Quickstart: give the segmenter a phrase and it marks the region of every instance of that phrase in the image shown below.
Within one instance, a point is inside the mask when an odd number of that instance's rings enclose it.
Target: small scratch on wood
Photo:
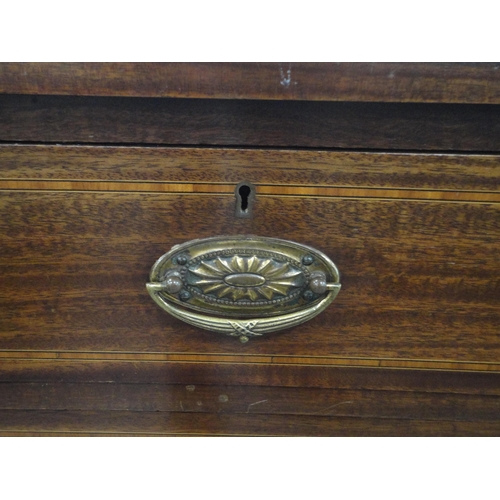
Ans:
[[[289,68],[286,72],[286,76],[281,66],[280,68],[280,84],[285,87],[287,88],[290,86],[291,80],[291,65],[290,63]]]
[[[182,401],[179,401],[180,407],[182,411],[185,411],[183,405]]]
[[[355,402],[353,401],[346,401],[338,403],[337,403],[315,413],[313,414],[318,414],[323,413],[330,410],[335,407],[346,404],[352,404]]]
[[[252,403],[248,405],[246,413],[249,413],[250,409],[252,406],[267,402],[269,400],[265,399],[267,400],[263,400]]]

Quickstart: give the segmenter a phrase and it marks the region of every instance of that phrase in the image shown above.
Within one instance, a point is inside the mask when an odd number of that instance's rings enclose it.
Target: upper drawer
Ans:
[[[0,182],[1,286],[2,311],[0,349],[75,352],[135,353],[166,356],[239,356],[241,360],[259,361],[329,363],[481,369],[498,369],[499,279],[498,241],[500,234],[498,170],[500,163],[496,156],[477,156],[210,149],[124,148],[6,146],[0,147],[1,178]],[[322,314],[304,325],[243,344],[225,337],[188,326],[162,312],[150,298],[145,288],[152,263],[173,246],[198,237],[249,234],[287,239],[315,247],[330,256],[340,269],[342,289],[335,302]],[[252,218],[236,218],[234,188],[243,179],[256,184],[256,197]]]
[[[500,105],[405,103],[289,101],[104,97],[8,95],[0,95],[0,141],[90,144],[126,144],[276,147],[285,148],[293,147],[420,151],[498,151],[500,147]]]

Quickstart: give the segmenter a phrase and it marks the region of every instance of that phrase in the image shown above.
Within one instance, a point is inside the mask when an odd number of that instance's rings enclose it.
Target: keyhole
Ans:
[[[241,211],[246,212],[248,208],[248,200],[251,190],[249,186],[245,184],[241,186],[240,185],[239,192],[241,199]]]
[[[241,217],[250,217],[252,209],[252,204],[255,194],[255,187],[251,183],[245,182],[240,182],[236,187],[235,193],[236,197],[236,216]]]

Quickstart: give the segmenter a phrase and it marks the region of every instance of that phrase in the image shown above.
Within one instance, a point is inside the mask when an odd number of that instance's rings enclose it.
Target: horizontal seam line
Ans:
[[[444,363],[478,364],[493,365],[500,364],[500,360],[497,362],[475,361],[469,361],[440,359],[436,360],[423,358],[403,358],[381,357],[357,357],[317,356],[294,354],[245,354],[225,353],[169,352],[113,351],[60,350],[8,349],[0,349],[0,353],[49,353],[56,354],[60,353],[67,354],[81,354],[128,355],[148,355],[190,356],[235,357],[254,358],[292,358],[338,360],[380,361],[407,362]]]
[[[425,188],[415,187],[393,186],[339,185],[324,184],[272,183],[259,183],[255,185],[257,191],[259,187],[276,188],[287,188],[328,189],[363,190],[406,191],[428,193],[454,193],[477,194],[500,194],[500,191],[490,190],[482,190],[451,188]],[[235,183],[212,181],[188,181],[166,180],[132,180],[120,179],[116,180],[110,179],[68,179],[62,178],[58,179],[46,178],[0,178],[0,183],[5,182],[36,183],[57,183],[61,182],[88,183],[122,184],[131,185],[135,184],[142,185],[152,184],[157,185],[206,186],[237,187]],[[269,193],[261,193],[260,194],[266,195]],[[8,188],[9,190],[18,188]]]

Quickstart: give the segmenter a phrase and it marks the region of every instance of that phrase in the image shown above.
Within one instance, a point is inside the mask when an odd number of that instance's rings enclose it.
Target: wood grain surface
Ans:
[[[464,435],[491,436],[500,434],[500,373],[491,373],[357,368],[347,367],[301,366],[243,363],[128,362],[113,360],[95,360],[5,359],[0,364],[0,435],[296,435],[392,435],[396,436],[427,435]]]
[[[0,95],[0,141],[107,144],[142,144],[277,147],[297,147],[398,150],[483,151],[500,151],[500,106],[444,104],[289,101],[188,99],[5,95]]]
[[[301,415],[232,415],[197,413],[183,413],[116,411],[105,412],[89,411],[13,411],[5,410],[0,412],[0,427],[4,433],[12,435],[59,435],[83,433],[83,434],[126,435],[200,435],[231,436],[398,436],[497,436],[500,432],[500,422],[473,422],[454,420],[445,421],[427,420],[408,420],[397,418],[382,418],[332,417]]]
[[[269,196],[268,195],[311,197],[340,197],[354,199],[360,198],[375,199],[400,199],[424,201],[475,202],[480,203],[489,202],[500,203],[500,193],[490,192],[438,190],[408,189],[397,189],[333,187],[292,186],[260,185],[255,189],[259,195]],[[160,182],[95,181],[27,180],[0,180],[0,190],[31,191],[47,191],[51,192],[62,191],[111,192],[179,193],[192,194],[233,194],[235,190],[235,184],[176,183]]]
[[[99,190],[147,190],[196,192],[198,186],[203,185],[198,191],[233,193],[237,183],[245,180],[255,184],[263,194],[297,194],[312,195],[343,196],[347,194],[330,191],[321,192],[322,188],[356,188],[359,197],[363,188],[388,188],[396,190],[447,191],[458,200],[464,197],[458,193],[471,191],[500,192],[500,156],[494,155],[383,153],[217,148],[193,148],[82,146],[0,145],[0,180],[46,180],[52,182],[45,184],[24,184],[25,189],[51,189],[80,190],[85,185],[61,183],[58,188],[57,181],[92,181],[84,189]],[[5,184],[1,187],[22,189],[23,184]],[[412,197],[407,193],[393,192],[393,197]],[[158,183],[156,188],[151,184],[142,187],[138,182]],[[107,185],[102,181],[120,181],[121,184]],[[179,186],[162,187],[161,183],[179,184]],[[425,198],[433,195],[419,193],[418,197]],[[367,191],[366,196],[381,196],[373,193]],[[475,193],[469,193],[472,201]]]
[[[498,363],[500,351],[498,340],[499,309],[498,246],[500,205],[331,198],[257,196],[253,219],[235,219],[233,195],[184,195],[132,193],[95,193],[3,192],[0,201],[0,234],[3,242],[0,262],[3,278],[1,285],[1,349],[154,352],[221,353],[303,356],[333,356]],[[285,237],[317,248],[327,253],[340,268],[343,288],[333,305],[315,319],[297,328],[242,345],[229,338],[192,328],[170,317],[156,306],[144,289],[151,265],[174,244],[201,237],[243,233]]]
[[[188,63],[1,63],[0,68],[0,436],[258,436],[500,436],[500,288],[498,246],[500,235],[500,141],[500,65],[492,63],[417,64],[385,63]],[[231,338],[190,327],[157,308],[144,287],[154,261],[174,245],[191,239],[219,235],[254,234],[290,239],[323,250],[340,268],[342,289],[334,303],[319,316],[301,326],[242,344]],[[257,186],[251,218],[235,218],[235,186],[244,180]]]
[[[246,387],[304,388],[379,391],[394,391],[445,394],[462,394],[492,396],[500,396],[500,372],[448,370],[428,370],[401,368],[377,368],[353,366],[333,366],[315,365],[312,357],[308,365],[303,364],[295,365],[277,362],[255,363],[220,362],[209,362],[201,360],[197,362],[173,361],[145,361],[137,359],[123,360],[110,358],[101,360],[96,352],[87,359],[78,359],[77,354],[72,359],[52,359],[32,358],[2,359],[0,366],[0,383],[73,384],[179,384],[188,388],[211,385],[216,386],[228,385]]]
[[[500,103],[499,63],[1,63],[0,68],[0,93],[156,97],[184,97],[234,99],[263,99],[341,101],[425,102]]]
[[[114,384],[84,383],[80,384],[50,383],[13,383],[0,385],[0,410],[115,411],[178,412],[233,414],[258,414],[336,416],[368,418],[385,418],[441,420],[457,419],[463,421],[498,421],[500,417],[500,397],[457,394],[444,394],[424,392],[384,391],[246,386],[234,386],[139,384]]]

